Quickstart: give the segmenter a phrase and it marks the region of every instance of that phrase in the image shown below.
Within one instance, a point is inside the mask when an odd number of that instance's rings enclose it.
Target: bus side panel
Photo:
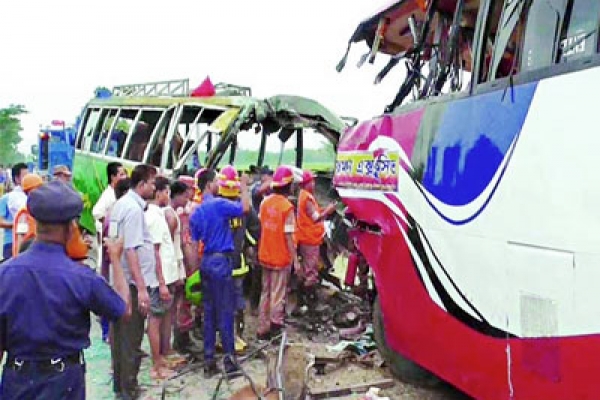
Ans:
[[[600,335],[558,338],[538,338],[526,339],[493,337],[477,331],[458,320],[435,302],[425,286],[416,259],[412,256],[401,230],[406,229],[399,217],[390,211],[389,206],[384,204],[382,199],[354,199],[346,197],[345,201],[356,215],[375,223],[386,220],[387,234],[360,233],[358,242],[360,249],[375,272],[375,277],[383,313],[387,341],[394,350],[423,366],[475,398],[488,400],[525,399],[595,399],[600,391],[600,382],[596,378],[600,372],[600,359],[596,356],[600,348]]]
[[[82,195],[84,207],[80,221],[81,225],[90,232],[95,233],[96,231],[95,221],[92,215],[92,210],[107,185],[106,166],[112,160],[104,160],[98,156],[76,150],[73,171],[73,184],[76,190]],[[130,177],[131,171],[135,163],[125,160],[115,160],[121,162]]]
[[[84,228],[93,233],[96,232],[95,222],[92,213],[92,209],[106,186],[106,162],[92,155],[76,151],[73,172],[73,184],[76,190],[82,194],[84,208],[81,216],[80,223]]]
[[[374,270],[386,327],[386,336],[391,347],[475,397],[485,399],[596,399],[600,390],[597,377],[600,373],[597,281],[599,256],[596,169],[600,138],[596,133],[596,112],[584,95],[600,77],[599,67],[505,90],[450,102],[438,102],[420,110],[394,115],[393,139],[401,144],[410,163],[400,174],[398,193],[386,193],[370,190],[340,189],[340,194],[357,218],[382,228],[379,234],[361,233],[358,245]],[[384,142],[381,119],[363,124],[344,136],[340,151],[375,150]],[[418,114],[424,116],[416,128],[411,118]],[[544,317],[555,315],[555,322]]]

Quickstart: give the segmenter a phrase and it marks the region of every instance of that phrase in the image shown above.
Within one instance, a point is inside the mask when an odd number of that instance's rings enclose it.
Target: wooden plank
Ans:
[[[313,399],[326,399],[334,397],[338,397],[350,395],[359,392],[363,393],[372,387],[377,387],[383,389],[390,388],[394,387],[395,383],[394,379],[383,379],[381,380],[373,381],[357,385],[354,385],[346,387],[338,387],[327,389],[315,390],[311,390],[310,392]]]

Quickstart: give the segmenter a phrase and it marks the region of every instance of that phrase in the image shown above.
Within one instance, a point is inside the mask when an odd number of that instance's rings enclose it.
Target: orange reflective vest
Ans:
[[[289,250],[286,238],[285,229],[285,222],[289,214],[293,209],[293,205],[288,199],[281,195],[273,194],[264,199],[260,207],[259,217],[261,224],[261,235],[258,256],[260,263],[269,267],[278,268],[284,268],[290,266],[292,262],[292,256]]]
[[[306,190],[301,190],[299,195],[298,202],[297,223],[296,240],[299,244],[312,245],[314,246],[322,244],[325,233],[324,223],[320,221],[315,223],[312,216],[307,213],[308,204],[312,204],[313,209],[320,213],[321,210],[313,195]]]
[[[20,253],[20,249],[23,243],[36,238],[36,229],[37,225],[36,221],[31,215],[26,208],[20,209],[15,217],[13,224],[13,254],[16,255]],[[66,245],[66,252],[69,257],[74,260],[83,260],[87,258],[89,247],[85,242],[80,229],[79,228],[75,230],[73,235]]]
[[[36,237],[36,222],[25,207],[19,210],[16,215],[13,222],[13,254],[15,255],[19,254],[22,244]]]

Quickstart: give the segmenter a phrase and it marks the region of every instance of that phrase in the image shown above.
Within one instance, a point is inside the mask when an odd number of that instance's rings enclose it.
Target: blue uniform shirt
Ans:
[[[90,311],[115,321],[125,313],[125,303],[103,278],[87,267],[71,260],[66,254],[63,246],[35,241],[29,250],[3,264],[0,268],[0,346],[12,356],[27,360],[43,360],[71,355],[90,346]]]
[[[4,194],[0,199],[0,216],[8,222],[13,222],[13,217],[10,213],[8,209],[8,194]],[[13,240],[12,229],[8,229],[4,228],[4,239],[3,241],[4,245],[11,244]]]
[[[233,234],[231,229],[229,220],[236,217],[240,217],[244,215],[242,204],[237,201],[233,201],[222,198],[205,195],[201,205],[195,209],[190,219],[190,228],[192,240],[197,241],[201,240],[204,244],[204,253],[233,252],[234,248]]]

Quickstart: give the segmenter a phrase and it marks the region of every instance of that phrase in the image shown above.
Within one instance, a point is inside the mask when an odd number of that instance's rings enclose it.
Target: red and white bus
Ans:
[[[382,81],[390,69],[404,67],[407,75],[395,98],[382,115],[348,129],[339,142],[334,184],[357,223],[359,248],[373,269],[378,293],[374,325],[383,354],[395,374],[407,380],[430,382],[439,377],[477,399],[600,399],[600,183],[595,172],[599,167],[600,131],[596,99],[600,90],[600,61],[598,41],[600,0],[405,0],[397,1],[360,23],[348,44],[364,42],[368,45],[360,62],[389,56],[389,62],[375,80]],[[337,67],[344,67],[348,54]]]

